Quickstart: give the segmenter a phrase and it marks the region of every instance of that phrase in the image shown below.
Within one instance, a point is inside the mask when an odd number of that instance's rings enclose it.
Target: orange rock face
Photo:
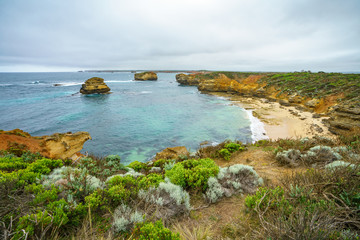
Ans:
[[[179,146],[175,147],[167,148],[160,152],[156,154],[154,160],[163,159],[176,159],[180,156],[188,156],[189,154],[189,153],[185,146]]]
[[[33,137],[30,134],[19,129],[8,131],[0,131],[0,150],[7,150],[12,147],[20,148],[23,150],[28,150],[34,153],[38,152],[44,156],[49,158],[64,159],[72,158],[75,154],[76,157],[78,153],[83,148],[83,144],[91,138],[88,132],[65,133],[63,134],[57,133],[49,136]]]

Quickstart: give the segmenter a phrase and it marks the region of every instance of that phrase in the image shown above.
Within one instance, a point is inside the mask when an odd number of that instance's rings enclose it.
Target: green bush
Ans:
[[[161,240],[180,240],[180,236],[178,233],[174,233],[169,230],[169,229],[164,227],[161,221],[159,220],[154,223],[150,222],[140,223],[137,224],[133,232],[133,236],[137,239],[142,240],[150,240],[154,239]]]
[[[172,183],[179,185],[186,189],[187,188],[201,189],[201,190],[205,191],[208,186],[207,183],[208,179],[217,175],[219,171],[219,167],[216,164],[212,159],[207,158],[205,159],[194,159],[186,160],[182,162],[176,163],[173,168],[165,172],[165,176],[169,178]]]
[[[245,199],[245,205],[249,208],[256,211],[258,210],[263,211],[265,211],[265,209],[278,211],[280,208],[286,210],[286,212],[292,211],[291,210],[291,206],[289,202],[285,197],[284,193],[284,189],[280,187],[277,187],[273,189],[264,187],[260,187],[254,195],[248,195]]]
[[[230,161],[230,158],[232,154],[231,153],[229,150],[224,148],[224,149],[219,150],[219,152],[218,152],[220,156],[224,158],[225,160]]]
[[[243,147],[239,144],[231,142],[226,144],[225,144],[224,148],[228,150],[231,154],[232,153],[241,149],[243,150],[245,148]]]
[[[139,162],[140,161],[135,161],[131,163],[128,166],[128,167],[133,169],[137,172],[141,172],[139,171],[144,170],[146,171],[149,170],[149,166],[145,163]]]

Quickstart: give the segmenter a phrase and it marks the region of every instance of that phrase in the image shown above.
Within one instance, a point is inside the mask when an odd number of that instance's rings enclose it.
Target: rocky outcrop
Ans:
[[[192,74],[188,75],[180,73],[182,74],[176,74],[176,80],[179,84],[184,85],[196,86],[199,85],[200,81],[196,74]]]
[[[52,135],[48,136],[33,137],[30,134],[19,129],[8,131],[0,131],[0,150],[28,151],[30,151],[34,153],[38,152],[44,156],[49,158],[62,159],[77,158],[79,155],[79,151],[82,150],[84,143],[91,138],[88,132],[64,133],[56,133]]]
[[[156,80],[158,79],[157,74],[154,72],[141,72],[143,73],[138,73],[134,74],[134,79],[140,81],[145,81],[152,80],[150,81]]]
[[[96,77],[95,77],[88,79],[82,86],[79,93],[86,94],[100,94],[109,93],[110,89],[104,82],[104,79]]]
[[[177,159],[181,156],[189,156],[189,153],[185,146],[179,146],[175,147],[167,148],[160,152],[156,154],[154,160],[163,159]]]
[[[349,104],[340,104],[342,105],[335,106],[330,114],[330,119],[328,120],[329,128],[330,131],[336,134],[343,134],[354,129],[360,129],[360,106],[356,106]]]

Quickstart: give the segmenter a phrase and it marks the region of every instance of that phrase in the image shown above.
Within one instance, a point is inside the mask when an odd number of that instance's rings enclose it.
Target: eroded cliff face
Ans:
[[[85,142],[92,138],[88,132],[64,133],[56,133],[50,136],[32,137],[30,134],[19,129],[8,131],[0,131],[0,150],[7,150],[11,149],[15,150],[24,151],[38,152],[44,156],[49,158],[60,159],[66,159],[75,158],[79,155],[77,153],[81,151]]]
[[[199,91],[206,93],[207,92],[223,92],[251,97],[258,97],[265,98],[271,101],[276,101],[285,106],[295,106],[301,110],[313,112],[318,115],[325,115],[330,117],[327,124],[331,132],[337,134],[342,134],[344,133],[360,127],[360,108],[344,102],[338,101],[338,99],[342,99],[344,95],[343,93],[335,95],[328,95],[321,98],[311,98],[294,93],[295,94],[290,94],[281,92],[280,89],[263,81],[259,81],[265,76],[261,75],[252,75],[242,78],[231,79],[223,74],[218,74],[216,78],[210,79],[205,79],[200,76],[202,75],[188,75],[182,74],[177,76],[177,81],[184,85],[197,85]]]

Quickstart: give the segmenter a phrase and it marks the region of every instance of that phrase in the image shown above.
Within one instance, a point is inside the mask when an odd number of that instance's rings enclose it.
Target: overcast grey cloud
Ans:
[[[0,71],[59,71],[89,69],[200,69],[246,71],[297,71],[301,70],[326,71],[360,71],[360,0],[183,0],[50,0],[0,0]]]

